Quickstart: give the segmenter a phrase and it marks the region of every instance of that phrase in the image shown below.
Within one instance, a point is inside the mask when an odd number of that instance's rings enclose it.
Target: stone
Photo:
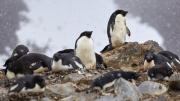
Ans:
[[[94,100],[96,101],[129,101],[130,99],[126,97],[128,96],[121,94],[117,94],[116,96],[112,95],[104,96],[99,99]]]
[[[72,96],[67,97],[59,100],[60,101],[93,101],[101,96],[97,93],[90,93],[86,94],[85,92],[80,92],[82,93],[78,93]]]
[[[78,85],[83,84],[88,85],[92,84],[92,83],[94,80],[95,79],[101,75],[93,75],[95,76],[90,76],[80,79],[78,83],[76,84]]]
[[[171,76],[169,80],[169,87],[175,90],[180,90],[180,73],[175,73],[172,75]]]
[[[44,98],[42,98],[41,101],[56,101],[51,99],[50,99],[46,97]]]
[[[142,95],[139,90],[137,86],[128,81],[124,80],[126,79],[121,78],[117,80],[114,85],[115,93],[116,94],[123,94],[127,95],[127,98],[128,96],[131,100],[136,101],[138,101],[141,97],[142,99]]]
[[[107,67],[111,67],[123,70],[124,71],[138,71],[143,68],[143,63],[144,57],[147,51],[154,51],[154,53],[165,50],[161,47],[159,45],[157,42],[151,40],[139,45],[138,42],[130,42],[127,44],[120,47],[118,47],[108,52],[106,52],[102,54],[101,55],[103,59],[104,63]]]
[[[165,93],[168,89],[162,84],[151,81],[145,81],[138,86],[138,87],[141,93],[146,94],[155,95],[159,95]]]
[[[71,73],[73,74],[69,74],[64,77],[63,81],[64,83],[69,82],[77,83],[80,79],[84,78],[84,76],[76,73]]]
[[[54,93],[59,94],[65,96],[69,96],[73,94],[75,94],[75,85],[73,83],[69,82],[62,84],[60,84],[50,85],[46,88],[52,91]]]

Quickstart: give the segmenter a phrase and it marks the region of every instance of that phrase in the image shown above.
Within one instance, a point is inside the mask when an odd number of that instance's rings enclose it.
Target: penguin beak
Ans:
[[[90,38],[91,38],[92,32],[94,31],[89,31],[87,37]]]
[[[128,13],[128,11],[124,11],[127,13]]]

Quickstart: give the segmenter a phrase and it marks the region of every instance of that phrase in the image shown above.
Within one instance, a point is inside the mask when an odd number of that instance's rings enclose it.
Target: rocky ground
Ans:
[[[7,94],[9,86],[9,82],[3,82],[4,78],[4,73],[0,71],[0,100],[3,101],[41,101],[98,101],[128,101],[166,101],[175,101],[180,100],[180,92],[175,87],[176,91],[170,88],[170,84],[179,84],[179,80],[180,78],[179,74],[175,74],[171,77],[171,81],[147,81],[147,74],[146,76],[147,68],[143,69],[143,61],[145,53],[150,50],[154,51],[156,53],[164,49],[155,42],[153,41],[148,41],[143,44],[139,44],[136,42],[131,42],[123,46],[117,48],[109,52],[102,54],[101,55],[104,61],[104,65],[108,66],[107,70],[87,70],[85,74],[78,74],[75,70],[61,72],[59,73],[48,72],[36,74],[43,76],[47,83],[46,91],[42,93],[37,93],[19,94],[15,93],[10,95]],[[108,88],[107,91],[97,90],[90,92],[91,93],[85,92],[80,92],[78,91],[88,87],[93,81],[97,77],[104,73],[115,70],[132,71],[136,71],[141,75],[138,80],[131,83],[123,79],[122,78],[116,81],[114,87]]]

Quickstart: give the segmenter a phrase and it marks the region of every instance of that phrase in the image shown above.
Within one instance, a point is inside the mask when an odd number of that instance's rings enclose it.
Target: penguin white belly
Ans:
[[[125,18],[121,15],[120,14],[116,16],[118,17],[116,17],[114,26],[113,31],[111,27],[110,31],[111,39],[112,47],[114,47],[114,48],[120,45],[120,46],[124,44],[126,40],[126,26],[124,22],[125,22]]]
[[[16,78],[15,74],[7,69],[7,71],[6,75],[7,79],[10,79],[8,80],[15,78]]]
[[[65,71],[71,69],[75,69],[71,66],[73,65],[62,65],[62,60],[60,58],[60,60],[56,62],[54,61],[53,60],[52,67],[52,71],[54,72]]]
[[[92,39],[87,38],[87,37],[84,36],[82,37],[78,40],[76,50],[75,55],[80,58],[82,62],[86,67],[88,69],[95,69],[96,67],[96,60],[94,51],[94,47]]]
[[[34,73],[44,72],[49,71],[48,67],[41,67],[43,66],[39,67],[38,69],[34,70]]]
[[[41,92],[45,91],[45,87],[43,88],[42,88],[37,84],[35,84],[35,87],[31,89],[26,89],[25,87],[19,92],[21,93],[34,92]]]
[[[154,60],[152,60],[149,64],[149,61],[148,63],[146,59],[144,62],[144,68],[148,69],[154,66],[155,66]]]

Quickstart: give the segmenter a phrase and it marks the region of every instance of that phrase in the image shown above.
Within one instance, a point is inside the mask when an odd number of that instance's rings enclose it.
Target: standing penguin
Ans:
[[[96,67],[96,58],[94,50],[93,40],[91,39],[92,31],[84,31],[86,32],[82,32],[78,39],[76,40],[75,47],[75,56],[79,57],[84,65],[86,66],[86,69],[95,69]]]
[[[129,37],[130,35],[130,31],[126,25],[126,19],[125,17],[128,12],[126,11],[120,10],[116,10],[110,17],[107,28],[107,32],[109,41],[110,44],[105,47],[101,52],[102,53],[110,50],[117,47],[117,46],[121,46],[121,45],[125,44],[126,38],[126,33]]]
[[[13,52],[11,56],[8,60],[6,60],[5,64],[2,66],[7,67],[8,64],[14,61],[15,61],[24,55],[28,54],[29,53],[29,49],[24,45],[18,45],[13,51]]]

